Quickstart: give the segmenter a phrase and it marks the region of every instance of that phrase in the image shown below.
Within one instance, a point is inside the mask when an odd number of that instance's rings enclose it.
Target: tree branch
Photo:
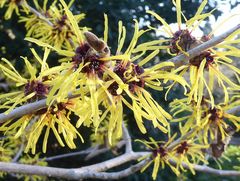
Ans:
[[[39,175],[59,178],[70,179],[76,180],[90,178],[99,178],[98,172],[101,172],[126,163],[131,161],[135,161],[141,157],[150,154],[149,152],[136,152],[134,153],[127,153],[112,159],[96,164],[84,167],[73,169],[75,168],[69,169],[59,168],[43,166],[28,165],[15,163],[10,163],[0,162],[0,170],[5,172],[12,173],[16,173],[34,175]],[[117,172],[118,178],[120,174],[125,174],[126,177],[128,172],[130,175],[133,171],[137,172],[136,171],[141,169],[140,167],[144,166],[143,162],[140,162],[134,166],[120,172]],[[103,174],[106,179],[108,175],[110,179],[111,178],[113,177],[112,173],[103,173],[105,172],[99,174]]]
[[[199,172],[202,172],[216,175],[223,176],[240,176],[240,171],[228,170],[221,170],[212,168],[207,166],[195,165],[194,165],[193,169]],[[184,167],[188,168],[186,164],[183,164]]]
[[[90,148],[89,148],[85,150],[83,150],[76,152],[69,153],[58,155],[45,158],[40,159],[46,161],[51,161],[64,158],[76,156],[81,155],[87,154],[91,152],[96,149],[96,147],[92,147]]]
[[[105,147],[107,148],[97,149],[95,151],[91,151],[89,154],[89,156],[88,154],[84,160],[86,161],[92,159],[92,158],[97,156],[110,150],[111,150],[111,147]],[[115,147],[118,149],[125,145],[127,143],[124,141],[120,141]]]
[[[122,122],[123,136],[123,140],[124,138],[126,149],[125,147],[125,152],[128,153],[133,151],[132,148],[131,138],[128,130],[125,124],[123,123]]]
[[[54,26],[52,22],[48,20],[48,18],[38,11],[26,3],[22,3],[23,1],[19,4],[22,6],[27,8],[28,9],[40,19],[46,22],[48,25],[53,27]]]
[[[5,122],[9,120],[11,120],[15,118],[21,117],[25,115],[33,113],[41,109],[46,107],[46,99],[44,99],[31,103],[29,103],[25,105],[18,107],[13,110],[8,114],[2,113],[0,115],[0,124]]]
[[[203,165],[201,165],[193,164],[193,168],[195,171],[207,173],[220,176],[240,176],[240,171],[232,170],[222,170],[216,169]],[[189,169],[189,167],[186,163],[182,162],[182,165],[185,169]],[[176,162],[174,160],[170,159],[169,161],[172,165],[176,165]]]
[[[10,120],[21,117],[28,114],[31,114],[39,110],[47,107],[46,103],[46,99],[44,99],[31,103],[29,103],[25,105],[23,105],[12,110],[9,114],[1,113],[0,116],[0,124],[1,124],[9,120]],[[74,98],[79,96],[79,94],[74,95],[70,93],[69,93],[68,97],[69,99]],[[53,105],[55,103],[54,101]]]
[[[110,172],[103,172],[114,167],[121,165],[130,161],[136,160],[151,153],[149,152],[133,152],[131,153],[127,153],[112,159],[96,164],[84,167],[73,169],[75,168],[69,169],[60,168],[41,166],[37,166],[21,164],[0,162],[0,170],[5,172],[12,173],[17,173],[35,175],[39,175],[60,178],[71,179],[75,180],[91,178],[104,179],[117,179],[129,176],[130,174],[134,173],[142,168],[149,160],[148,158],[122,171],[109,173]],[[228,170],[220,170],[216,169],[206,166],[196,165],[192,165],[195,171],[207,173],[222,176],[240,176],[240,171]],[[184,168],[189,169],[188,165],[186,163],[182,163]],[[176,165],[176,162],[174,160],[170,160],[170,164]]]
[[[21,155],[22,155],[24,148],[24,144],[22,143],[17,153],[12,160],[13,163],[17,162]]]
[[[98,173],[100,172],[90,173],[88,177],[88,178],[99,179],[103,180],[107,180],[112,179],[110,180],[115,180],[127,177],[132,174],[140,170],[147,164],[148,160],[144,160],[124,170],[117,172],[110,172],[112,173],[106,172],[102,172]]]

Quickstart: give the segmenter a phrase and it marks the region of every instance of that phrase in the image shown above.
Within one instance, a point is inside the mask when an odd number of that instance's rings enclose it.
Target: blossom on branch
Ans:
[[[232,135],[240,129],[240,117],[227,112],[237,105],[233,102],[226,105],[222,104],[215,105],[213,109],[211,106],[211,102],[204,97],[201,103],[201,107],[199,108],[196,103],[192,102],[191,104],[187,104],[187,99],[175,100],[170,104],[171,108],[171,112],[174,112],[173,116],[177,118],[177,115],[185,114],[186,115],[179,118],[173,119],[173,122],[179,122],[180,131],[182,135],[184,135],[191,130],[195,130],[193,135],[197,136],[196,137],[201,143],[210,144],[212,151],[211,151],[214,157],[219,157],[225,149],[225,146],[227,146],[230,140]],[[221,151],[216,151],[218,145],[219,150],[221,146]]]
[[[24,60],[28,73],[28,77],[30,74],[30,78],[25,78],[20,75],[20,74],[8,60],[2,57],[2,61],[6,64],[0,64],[1,70],[7,78],[14,82],[15,82],[16,87],[20,87],[23,89],[21,90],[9,93],[3,94],[0,97],[2,104],[0,107],[2,109],[7,109],[6,114],[7,114],[12,111],[15,107],[24,103],[31,102],[45,98],[49,92],[49,89],[52,83],[51,82],[54,76],[55,76],[58,71],[57,69],[54,69],[54,71],[50,70],[46,61],[48,56],[50,52],[50,50],[46,48],[44,54],[43,59],[41,59],[34,49],[31,49],[32,52],[34,56],[38,62],[41,66],[41,69],[39,73],[37,73],[37,69],[30,63],[27,57],[20,57]]]
[[[152,151],[151,157],[151,161],[150,161],[142,168],[141,172],[142,172],[153,163],[154,163],[152,176],[154,180],[156,179],[157,175],[159,169],[164,169],[166,165],[170,167],[175,174],[178,175],[182,172],[180,171],[186,171],[182,164],[185,163],[194,175],[195,173],[193,166],[193,165],[200,162],[207,163],[207,162],[202,151],[202,150],[207,148],[210,146],[206,145],[197,143],[192,139],[188,140],[183,140],[174,146],[175,147],[169,148],[169,147],[174,140],[176,136],[176,134],[169,138],[170,139],[166,142],[162,141],[156,141],[152,138],[150,136],[150,141],[140,140],[135,140],[137,141],[144,144],[146,147]],[[145,157],[139,160],[146,159]]]
[[[25,23],[25,28],[26,26],[27,32],[26,37],[33,37],[37,39],[50,44],[57,48],[67,47],[70,48],[76,43],[76,38],[70,24],[71,23],[68,16],[66,14],[61,4],[54,1],[48,9],[47,4],[48,0],[44,0],[42,8],[37,1],[34,1],[35,7],[36,7],[36,11],[40,13],[41,14],[37,14],[33,12],[29,13],[25,16],[21,16],[19,22],[21,22]],[[81,13],[82,14],[75,15],[73,16],[76,22],[78,23],[85,18],[85,14]],[[72,3],[71,1],[68,5],[68,7],[70,7]]]
[[[122,127],[123,103],[134,112],[134,116],[141,132],[146,134],[146,130],[143,123],[143,118],[152,121],[153,125],[166,133],[168,124],[167,120],[172,118],[152,97],[145,89],[145,85],[157,90],[162,90],[162,83],[166,81],[173,80],[180,83],[184,87],[188,86],[186,82],[182,77],[171,72],[162,70],[165,67],[173,67],[174,63],[162,63],[150,68],[142,68],[145,64],[153,59],[159,52],[154,45],[160,42],[156,41],[149,43],[138,44],[139,38],[149,30],[139,30],[138,22],[135,19],[135,27],[132,39],[127,48],[123,51],[123,46],[126,36],[126,28],[119,21],[119,34],[117,50],[115,54],[111,53],[107,43],[108,35],[108,20],[105,14],[105,27],[103,41],[91,32],[86,32],[82,33],[66,4],[62,1],[63,6],[66,14],[71,23],[71,28],[76,36],[79,44],[74,51],[70,49],[63,50],[38,40],[30,38],[26,39],[41,46],[50,48],[54,50],[59,54],[65,56],[63,65],[69,65],[70,69],[63,70],[60,75],[55,80],[55,84],[48,94],[47,103],[50,104],[54,101],[60,102],[65,99],[70,91],[74,94],[80,94],[91,106],[91,121],[96,129],[108,114],[110,116],[109,123],[109,133],[108,137],[111,145],[111,134],[115,129],[119,138],[122,133]],[[82,121],[77,123],[77,127],[86,121],[80,118]],[[103,110],[98,110],[101,105],[105,106]],[[154,51],[148,55],[148,51]],[[130,98],[131,102],[126,99]],[[82,35],[84,33],[84,39]]]
[[[202,2],[194,16],[188,20],[186,18],[182,12],[181,7],[181,0],[173,0],[173,4],[175,5],[176,9],[177,16],[178,30],[174,31],[172,29],[162,17],[152,11],[147,12],[152,15],[157,19],[163,24],[163,29],[167,34],[170,38],[169,43],[168,52],[172,55],[184,54],[186,56],[186,61],[185,65],[181,65],[173,72],[179,75],[183,76],[188,73],[191,87],[188,96],[188,104],[193,100],[200,106],[202,98],[204,94],[204,88],[206,91],[206,93],[210,99],[213,108],[215,104],[213,93],[213,89],[217,87],[215,80],[217,80],[219,88],[223,89],[224,97],[224,101],[226,104],[229,100],[228,88],[240,89],[240,84],[235,83],[231,80],[222,72],[221,67],[224,66],[228,68],[234,72],[239,75],[240,74],[240,70],[236,67],[232,65],[232,57],[239,57],[239,49],[231,45],[231,44],[240,40],[234,40],[238,32],[234,32],[223,41],[223,43],[217,45],[209,49],[199,53],[200,54],[192,58],[187,58],[189,56],[187,52],[191,49],[211,39],[212,33],[203,36],[198,38],[193,35],[194,31],[199,26],[202,21],[210,16],[212,12],[206,13],[202,13],[207,1],[205,0]],[[168,91],[175,85],[175,81],[169,88]],[[182,22],[182,16],[185,20],[185,23]],[[224,52],[220,49],[225,48]]]

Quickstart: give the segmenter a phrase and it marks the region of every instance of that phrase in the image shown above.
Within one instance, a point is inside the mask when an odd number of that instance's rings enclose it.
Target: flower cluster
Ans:
[[[19,22],[21,22],[25,23],[25,26],[27,30],[27,34],[26,35],[27,37],[31,36],[56,47],[56,48],[60,48],[64,46],[66,47],[66,46],[70,48],[75,42],[76,38],[70,25],[70,20],[67,16],[61,4],[56,1],[54,1],[48,9],[47,4],[48,0],[44,0],[42,6],[40,5],[38,1],[34,1],[34,4],[36,8],[35,11],[39,12],[41,14],[35,14],[31,12],[24,16],[21,16]],[[78,24],[85,16],[85,14],[80,14],[73,16],[73,17]],[[69,9],[73,2],[72,0],[68,5]]]
[[[173,119],[174,122],[180,122],[180,130],[183,135],[190,131],[192,129],[196,129],[196,133],[201,141],[205,143],[211,143],[212,145],[217,144],[222,144],[223,146],[226,144],[225,142],[228,137],[233,135],[237,131],[239,131],[240,125],[240,118],[232,114],[228,111],[232,109],[235,105],[234,103],[228,105],[222,104],[216,105],[212,108],[210,101],[203,97],[200,108],[198,107],[196,102],[192,102],[192,104],[187,104],[187,99],[174,100],[170,105],[172,107],[171,111],[174,112],[173,116],[177,116],[183,113],[188,114],[179,118]]]
[[[194,170],[193,165],[200,162],[207,163],[207,161],[204,156],[203,150],[209,147],[207,145],[196,143],[193,139],[185,140],[183,139],[179,142],[173,146],[172,145],[176,136],[176,133],[174,136],[170,137],[168,141],[156,141],[152,138],[151,137],[149,141],[136,140],[144,144],[147,148],[151,150],[152,153],[149,156],[151,157],[150,160],[146,166],[141,170],[142,172],[154,162],[153,171],[152,176],[154,180],[156,179],[159,168],[164,169],[166,165],[170,167],[173,172],[177,175],[179,175],[181,170],[182,171],[186,171],[182,164],[182,163],[186,164],[193,174],[195,174]]]
[[[188,94],[188,104],[193,100],[200,106],[203,95],[208,96],[211,100],[212,108],[215,102],[214,100],[213,91],[215,88],[219,88],[223,91],[224,95],[224,101],[226,104],[229,100],[229,96],[227,88],[234,89],[240,89],[239,84],[232,81],[227,76],[223,74],[221,69],[225,66],[230,70],[234,72],[238,75],[240,74],[240,69],[232,65],[233,59],[232,61],[231,57],[239,57],[239,50],[234,45],[234,41],[238,42],[240,40],[232,40],[236,35],[235,31],[231,35],[226,38],[224,42],[204,51],[199,53],[199,55],[192,58],[188,58],[188,63],[181,65],[174,71],[183,77],[185,74],[189,74],[190,86],[191,86],[190,91]],[[194,36],[194,32],[199,26],[202,21],[210,16],[212,12],[206,13],[202,13],[207,1],[208,0],[204,0],[199,7],[195,15],[191,19],[187,20],[182,13],[181,8],[181,1],[173,1],[176,8],[177,16],[178,30],[174,30],[169,26],[165,20],[155,13],[151,11],[147,11],[163,24],[163,29],[169,37],[169,45],[168,52],[172,55],[185,54],[187,58],[189,55],[187,51],[209,40],[213,37],[214,30],[208,35],[204,35],[198,38]],[[185,20],[184,25],[182,22],[182,15]],[[168,88],[171,89],[175,82]],[[218,84],[217,86],[215,82],[217,80]],[[221,50],[224,49],[224,52]],[[206,93],[203,91],[206,90]]]
[[[26,38],[26,39],[46,48],[42,59],[32,48],[33,54],[42,67],[38,75],[36,70],[27,59],[23,57],[28,71],[30,75],[29,79],[23,78],[11,64],[8,60],[3,59],[6,65],[0,65],[4,74],[10,79],[16,82],[17,87],[22,87],[22,90],[1,95],[2,104],[1,108],[6,109],[6,115],[10,112],[17,106],[22,104],[29,103],[46,98],[48,107],[39,110],[33,114],[25,115],[17,121],[10,120],[0,127],[0,131],[18,130],[15,139],[26,133],[29,138],[26,146],[25,151],[32,149],[32,153],[35,153],[36,145],[41,134],[45,130],[43,145],[43,152],[46,152],[49,133],[51,129],[60,145],[64,147],[63,137],[67,145],[71,148],[75,148],[74,139],[78,136],[83,140],[76,128],[82,125],[88,126],[93,125],[97,133],[98,128],[102,121],[109,117],[108,139],[111,146],[113,138],[112,137],[114,131],[117,139],[122,136],[123,104],[133,111],[138,126],[142,133],[146,133],[147,131],[143,123],[144,119],[151,121],[155,127],[166,133],[169,125],[168,120],[172,118],[158,103],[145,88],[148,87],[158,90],[163,90],[162,83],[171,80],[179,83],[186,89],[187,83],[183,78],[170,71],[163,70],[166,67],[174,67],[174,63],[168,62],[161,63],[149,68],[142,67],[160,52],[154,45],[160,43],[157,41],[139,44],[138,39],[149,30],[139,30],[139,26],[137,21],[135,21],[135,28],[132,40],[124,51],[123,46],[126,35],[126,29],[119,21],[119,32],[118,47],[115,54],[112,53],[107,43],[108,35],[108,20],[105,14],[105,23],[104,38],[102,40],[92,33],[87,31],[83,33],[78,26],[77,20],[69,10],[68,4],[61,0],[62,9],[65,19],[69,20],[67,27],[71,30],[76,40],[77,45],[74,50],[69,46],[60,47],[56,44],[46,43],[41,39]],[[62,58],[63,63],[56,67],[49,67],[47,63],[48,55],[51,49],[66,57]],[[73,113],[79,118],[75,125],[70,122],[71,113]],[[70,91],[72,96],[77,95],[79,98],[71,99],[68,98]],[[10,95],[13,99],[8,99]]]

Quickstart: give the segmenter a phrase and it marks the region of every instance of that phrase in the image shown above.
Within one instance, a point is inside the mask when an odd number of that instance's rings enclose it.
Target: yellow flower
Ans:
[[[57,139],[61,146],[65,145],[62,140],[59,134],[62,134],[65,141],[68,146],[72,149],[76,147],[73,141],[78,136],[83,140],[81,136],[76,129],[70,122],[69,115],[73,112],[77,115],[82,117],[86,111],[84,112],[80,109],[82,105],[81,99],[72,99],[70,100],[65,100],[65,102],[60,102],[59,104],[52,106],[39,110],[35,113],[28,115],[22,117],[13,123],[13,119],[8,121],[0,127],[0,130],[5,133],[11,130],[18,130],[14,137],[17,138],[24,134],[28,135],[28,143],[25,149],[26,152],[32,149],[32,153],[35,153],[36,146],[37,142],[45,127],[46,127],[46,130],[43,143],[43,152],[46,152],[47,142],[50,130],[52,130]],[[6,113],[8,113],[18,105],[23,104],[27,102],[32,102],[41,99],[46,98],[55,82],[54,80],[59,76],[59,72],[69,67],[62,66],[58,66],[51,68],[48,67],[47,60],[50,50],[45,47],[45,52],[43,58],[40,58],[33,48],[31,50],[35,58],[41,66],[38,75],[36,68],[33,67],[26,57],[22,57],[25,62],[25,64],[30,75],[30,79],[23,78],[16,70],[7,59],[2,59],[7,65],[7,66],[0,64],[1,69],[6,76],[13,81],[16,82],[16,86],[20,86],[24,89],[18,91],[4,94],[0,96],[1,101],[4,101],[0,108],[7,109]]]
[[[28,12],[27,11],[27,8],[25,7],[26,3],[27,5],[26,0],[1,0],[0,4],[0,8],[3,8],[5,5],[7,8],[6,12],[4,16],[4,17],[6,20],[11,18],[12,15],[14,11],[15,11],[18,16],[19,14],[19,10],[20,6],[22,6],[24,11]]]
[[[240,89],[240,85],[232,81],[223,74],[220,68],[220,65],[226,66],[229,69],[240,75],[240,70],[232,65],[231,66],[232,59],[228,56],[235,56],[239,57],[239,50],[230,44],[239,42],[239,40],[233,40],[234,38],[239,32],[234,32],[219,45],[214,46],[214,47],[202,52],[197,56],[190,59],[187,65],[183,65],[177,68],[174,72],[182,76],[188,72],[189,76],[190,84],[191,88],[188,94],[188,104],[193,100],[200,106],[203,95],[204,88],[205,89],[211,101],[212,108],[215,103],[212,92],[215,87],[214,81],[217,80],[220,88],[222,89],[225,95],[224,100],[225,104],[229,101],[229,97],[227,89],[228,88]],[[168,52],[175,55],[180,53],[185,54],[187,57],[188,55],[187,51],[199,45],[208,40],[212,38],[212,32],[208,36],[204,36],[200,38],[196,38],[192,33],[199,25],[202,21],[211,15],[211,12],[202,14],[203,9],[207,3],[207,0],[202,1],[202,2],[194,16],[188,20],[186,19],[181,10],[181,0],[173,0],[173,3],[176,7],[177,17],[177,21],[179,29],[174,32],[164,19],[152,11],[147,11],[157,19],[163,24],[163,30],[167,33],[170,38]],[[182,16],[185,20],[185,28],[182,20]],[[175,83],[174,83],[169,87],[169,91],[170,90]],[[218,48],[223,48],[226,50],[222,51]]]
[[[68,49],[71,49],[72,45],[76,43],[76,38],[74,33],[72,29],[71,28],[71,23],[62,6],[55,1],[53,2],[49,8],[47,8],[47,0],[44,0],[42,8],[37,1],[33,1],[36,7],[36,9],[43,15],[39,17],[35,14],[30,13],[26,16],[24,16],[20,17],[20,22],[24,22],[27,30],[28,31],[26,36],[29,37],[33,37],[44,42],[48,43],[53,46],[57,48],[61,48],[64,47]],[[73,17],[78,24],[85,16],[85,14],[80,14],[73,16]],[[70,7],[72,3],[71,1],[68,5],[68,7]]]
[[[181,142],[180,142],[173,147],[172,148],[171,143],[175,141],[174,140],[176,136],[176,134],[169,138],[170,139],[166,142],[162,141],[156,141],[152,138],[150,138],[150,143],[149,141],[135,140],[142,143],[148,148],[151,150],[152,154],[150,155],[152,159],[151,161],[146,164],[141,171],[142,172],[154,162],[154,166],[152,176],[154,180],[156,179],[159,168],[160,166],[163,170],[165,167],[165,165],[168,165],[177,176],[179,176],[181,170],[186,171],[183,166],[183,164],[186,164],[194,175],[195,173],[193,166],[194,164],[198,164],[200,162],[207,164],[207,162],[202,151],[209,147],[209,145],[203,145],[195,143],[194,144],[194,139],[185,140],[181,140]],[[143,160],[141,159],[146,159],[149,155],[140,159]]]
[[[62,139],[63,138],[69,148],[73,149],[76,148],[74,141],[78,136],[83,143],[83,138],[72,124],[70,121],[70,116],[72,112],[80,117],[79,112],[81,108],[82,103],[80,99],[76,98],[75,99],[71,99],[66,102],[57,104],[48,108],[44,108],[39,110],[35,113],[23,116],[16,121],[10,120],[5,123],[0,127],[0,131],[7,132],[14,130],[18,130],[14,136],[15,139],[25,135],[27,138],[27,144],[25,150],[27,153],[30,149],[34,155],[36,151],[36,146],[39,138],[45,129],[43,141],[42,151],[45,153],[47,149],[47,143],[50,132],[52,130],[60,146],[65,146],[65,145]]]
[[[87,38],[86,42],[83,37],[83,33],[79,27],[77,22],[73,15],[64,1],[61,1],[64,9],[64,12],[69,21],[69,27],[73,33],[76,38],[76,49],[66,50],[62,50],[58,48],[38,40],[30,38],[28,38],[29,41],[33,41],[41,46],[48,47],[55,50],[58,54],[66,56],[65,61],[60,65],[64,68],[60,75],[55,79],[55,83],[49,93],[47,100],[47,104],[51,105],[53,101],[61,102],[65,100],[70,91],[73,94],[81,94],[83,98],[84,95],[90,93],[90,98],[92,109],[92,116],[96,123],[99,117],[99,112],[96,93],[97,87],[101,84],[103,71],[102,67],[108,62],[106,61],[99,60],[103,57],[110,56],[106,54],[104,56],[101,51],[109,51],[108,46],[106,50],[105,47],[97,49],[94,45],[95,41],[101,42],[100,46],[106,46],[105,42],[97,38],[94,34],[90,33],[85,33]],[[75,89],[80,86],[80,89]]]
[[[173,158],[174,154],[172,150],[168,150],[168,148],[167,148],[169,145],[174,139],[176,135],[172,136],[174,137],[168,138],[170,139],[166,142],[162,141],[156,141],[152,138],[150,138],[150,141],[140,140],[135,140],[142,143],[148,148],[151,150],[152,154],[148,155],[147,157],[151,157],[152,160],[145,165],[142,169],[141,172],[143,172],[153,163],[154,163],[152,176],[154,181],[155,180],[156,180],[159,168],[162,169],[166,168],[165,167],[165,165],[169,166],[176,175],[179,175],[180,173],[178,169],[168,161],[172,158]],[[140,159],[146,159],[146,157],[143,158]]]
[[[193,169],[193,164],[199,164],[199,162],[204,162],[202,163],[206,164],[208,163],[206,159],[205,160],[205,155],[203,154],[203,150],[207,149],[209,146],[210,145],[203,145],[195,143],[193,139],[188,139],[190,140],[183,140],[177,145],[173,148],[173,155],[174,155],[173,159],[176,163],[176,169],[179,170],[186,171],[183,166],[183,163],[187,164],[188,167],[193,174],[195,174],[194,167]]]
[[[111,83],[108,88],[109,93],[114,97],[112,98],[108,95],[102,97],[106,98],[110,97],[111,103],[121,106],[121,108],[115,107],[117,111],[123,110],[122,109],[122,102],[129,108],[133,111],[138,126],[142,133],[146,133],[146,130],[143,124],[143,118],[152,121],[154,127],[158,127],[162,131],[166,133],[168,129],[164,128],[168,125],[167,119],[171,119],[171,116],[154,100],[149,92],[144,89],[148,86],[151,88],[158,90],[162,90],[161,83],[162,80],[167,80],[171,79],[180,82],[183,86],[187,85],[185,81],[180,77],[168,72],[159,70],[160,68],[164,68],[166,66],[171,66],[171,63],[168,64],[162,63],[159,64],[154,67],[147,69],[142,68],[137,64],[135,64],[130,61],[119,61],[114,65],[113,73],[109,72],[110,76],[112,76],[114,82]],[[131,99],[132,103],[128,101],[127,96]]]
[[[220,142],[224,140],[240,129],[240,118],[227,112],[229,110],[230,110],[237,105],[234,103],[226,105],[222,104],[215,105],[213,109],[211,106],[211,102],[204,97],[199,108],[196,103],[192,102],[192,104],[187,104],[187,99],[176,100],[170,105],[172,108],[171,112],[176,112],[172,115],[174,116],[185,113],[187,115],[180,117],[182,118],[177,118],[172,121],[179,122],[180,128],[182,135],[186,134],[190,129],[196,129],[195,133],[198,135],[198,139],[202,142],[207,143]],[[185,121],[184,126],[181,122]],[[233,127],[234,124],[234,129]]]
[[[36,53],[34,49],[31,49],[31,50],[35,57],[38,62],[41,66],[41,71],[37,77],[37,71],[35,67],[33,67],[26,57],[20,57],[24,60],[28,73],[30,74],[30,78],[28,79],[25,78],[20,75],[14,67],[7,59],[3,58],[2,57],[2,61],[7,65],[0,64],[1,69],[5,76],[11,80],[11,81],[15,82],[17,87],[23,87],[23,90],[21,90],[4,94],[3,93],[0,97],[1,102],[3,103],[0,107],[1,108],[5,108],[9,109],[5,112],[8,113],[16,107],[17,105],[22,104],[26,102],[31,102],[34,100],[38,100],[44,98],[45,98],[49,91],[49,88],[52,77],[47,75],[45,71],[49,70],[46,60],[50,51],[48,50],[50,49],[45,49],[45,51],[43,59],[40,58]]]
[[[134,34],[132,40],[124,52],[123,49],[123,44],[125,39],[126,33],[125,28],[120,21],[119,26],[119,31],[118,46],[116,54],[119,55],[126,55],[130,57],[126,59],[120,59],[114,62],[113,61],[112,70],[106,69],[104,70],[111,78],[106,85],[108,92],[104,95],[100,94],[102,99],[108,100],[105,105],[110,104],[105,107],[111,107],[110,111],[120,112],[123,110],[122,103],[123,103],[134,112],[134,116],[138,125],[138,126],[142,133],[146,133],[146,130],[143,124],[143,118],[147,119],[152,121],[154,127],[157,127],[164,132],[167,132],[166,126],[168,126],[167,118],[168,120],[172,117],[164,110],[159,105],[151,96],[149,92],[145,90],[145,87],[149,87],[158,90],[162,90],[161,81],[166,80],[173,80],[178,82],[185,87],[187,84],[184,79],[170,72],[164,71],[160,68],[175,66],[169,62],[164,63],[160,63],[150,68],[143,68],[143,66],[154,58],[159,52],[159,50],[156,50],[152,46],[157,42],[150,42],[139,44],[137,44],[139,37],[145,32],[141,30],[139,32],[137,21],[135,24],[135,29]],[[121,121],[121,113],[119,113],[117,117],[115,115],[115,121],[118,125]],[[150,55],[145,53],[150,50],[154,50]],[[127,97],[131,99],[132,103],[129,103]],[[143,56],[146,54],[148,56]],[[110,55],[109,59],[112,57]],[[109,58],[104,58],[105,60]],[[117,122],[118,117],[119,119]]]
[[[187,55],[187,51],[192,48],[198,45],[199,45],[200,41],[192,35],[192,33],[199,25],[202,21],[210,16],[212,12],[202,14],[204,8],[207,3],[207,0],[203,0],[194,16],[188,20],[186,18],[183,13],[181,9],[181,0],[172,0],[173,3],[176,8],[177,20],[178,25],[178,29],[177,31],[173,31],[168,23],[160,16],[154,12],[152,11],[148,11],[146,12],[152,15],[163,24],[163,28],[164,32],[166,32],[170,39],[169,42],[170,46],[169,44],[168,52],[171,54],[177,54],[182,53]],[[183,17],[185,21],[183,24],[182,20],[182,16]]]
[[[18,91],[2,94],[0,97],[2,104],[0,108],[4,109],[7,108],[6,114],[10,112],[18,105],[22,104],[26,102],[31,102],[45,98],[49,92],[50,87],[54,84],[53,80],[59,73],[62,69],[67,67],[59,67],[49,68],[47,62],[46,63],[50,50],[46,48],[44,53],[43,58],[40,58],[33,48],[31,50],[37,62],[41,65],[40,72],[38,73],[36,68],[32,65],[26,57],[20,57],[24,60],[28,74],[31,76],[28,79],[21,76],[20,74],[8,60],[4,58],[1,59],[6,65],[0,63],[1,70],[7,78],[16,83],[16,87],[21,87],[22,89]]]

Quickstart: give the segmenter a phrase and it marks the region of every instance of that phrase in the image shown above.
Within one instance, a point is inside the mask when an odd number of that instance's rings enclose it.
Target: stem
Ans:
[[[133,151],[132,148],[131,138],[128,130],[125,124],[123,122],[122,124],[123,134],[123,138],[125,141],[126,146],[125,144],[126,147],[125,152],[128,153]]]
[[[151,154],[150,152],[133,152],[131,153],[127,153],[112,159],[96,164],[84,167],[72,169],[59,168],[42,166],[26,165],[25,164],[11,163],[0,162],[0,170],[5,172],[12,173],[17,173],[33,175],[51,176],[52,177],[69,179],[74,180],[87,179],[91,178],[100,179],[117,179],[129,176],[129,175],[134,173],[142,168],[149,160],[148,158],[128,168],[118,172],[103,172],[117,166],[124,164],[130,161],[136,160],[144,156]],[[197,165],[193,165],[194,170],[201,172],[223,176],[240,176],[240,171],[228,170],[220,170],[212,168],[207,166]],[[182,165],[184,168],[189,169],[188,165],[183,162]],[[171,164],[176,165],[176,162],[173,160],[169,160]]]
[[[0,170],[5,172],[12,173],[17,173],[33,175],[38,175],[47,176],[66,179],[77,180],[91,178],[100,178],[100,175],[105,175],[103,179],[111,178],[113,177],[113,173],[106,173],[102,172],[117,166],[127,163],[127,162],[136,160],[143,156],[144,156],[150,153],[147,152],[138,152],[134,153],[128,153],[109,160],[96,164],[84,167],[73,169],[57,168],[53,167],[41,166],[29,165],[14,163],[10,163],[0,162]],[[141,162],[135,166],[126,169],[119,173],[125,173],[125,176],[128,176],[127,173],[132,174],[134,170],[135,172],[141,169],[145,164],[142,164],[145,162]]]
[[[22,154],[24,149],[24,144],[22,143],[17,153],[12,160],[12,163],[14,163],[18,161]]]
[[[26,3],[20,3],[20,5],[26,7],[28,9],[40,19],[44,21],[49,25],[53,27],[54,25],[50,20],[49,22],[48,18],[34,8],[29,5]]]
[[[95,146],[94,148],[90,147],[92,148],[88,148],[87,150],[83,150],[76,152],[64,154],[53,156],[45,158],[40,159],[46,161],[48,162],[49,161],[57,160],[59,159],[71,157],[81,155],[87,154],[91,152],[93,149],[94,151]]]
[[[10,120],[21,117],[28,114],[31,114],[39,110],[47,107],[46,103],[46,99],[43,99],[41,100],[21,106],[14,109],[8,114],[2,113],[0,115],[0,124],[1,124],[9,120]],[[70,92],[68,96],[69,99],[74,98],[79,96],[78,94],[74,95],[73,96]],[[53,104],[57,102],[55,100],[55,102]]]

